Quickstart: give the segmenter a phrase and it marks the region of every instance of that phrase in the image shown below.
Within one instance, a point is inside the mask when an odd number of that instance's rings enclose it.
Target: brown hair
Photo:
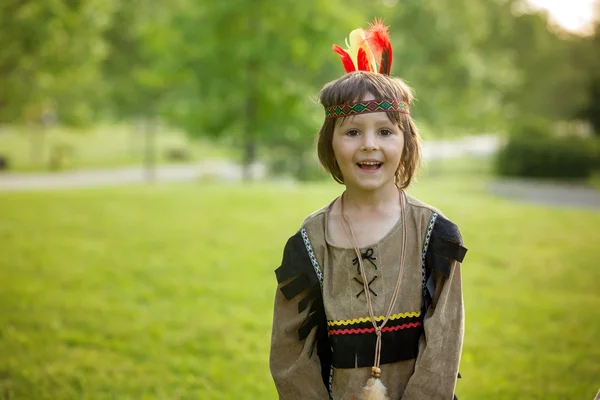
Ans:
[[[413,99],[413,93],[403,80],[385,75],[369,72],[359,71],[346,74],[334,81],[327,83],[320,92],[319,101],[324,107],[350,103],[359,101],[369,94],[373,95],[376,100],[393,99],[402,101],[410,104]],[[416,174],[421,161],[421,140],[417,128],[410,115],[396,112],[386,112],[388,118],[400,128],[404,135],[404,147],[400,163],[396,172],[395,179],[396,185],[401,188],[407,188]],[[334,130],[338,120],[342,121],[344,117],[338,118],[325,119],[318,135],[317,151],[320,162],[338,183],[345,183],[335,157],[332,144]]]

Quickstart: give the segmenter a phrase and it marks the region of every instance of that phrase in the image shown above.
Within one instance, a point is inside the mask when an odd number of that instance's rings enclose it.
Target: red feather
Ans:
[[[389,76],[391,72],[392,52],[391,48],[390,46],[389,50],[384,50],[380,63],[380,67],[379,72],[380,74],[384,74]]]
[[[390,42],[390,38],[387,25],[386,27],[381,19],[375,19],[373,23],[369,26],[367,39],[370,47],[376,59],[380,66],[380,72],[389,75],[391,70],[392,56],[392,47]]]
[[[358,51],[357,57],[358,69],[360,71],[372,71],[371,65],[368,60],[365,50],[363,48],[359,48]]]
[[[333,51],[334,51],[339,54],[342,63],[344,67],[346,72],[349,73],[357,70],[350,56],[347,52],[337,45],[334,44],[332,47]]]

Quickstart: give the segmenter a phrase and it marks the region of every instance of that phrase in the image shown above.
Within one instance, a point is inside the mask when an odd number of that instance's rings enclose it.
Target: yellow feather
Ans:
[[[362,45],[365,36],[363,28],[358,28],[350,32],[349,36],[346,40],[347,51],[353,61],[355,66],[358,66],[357,58],[358,54],[358,50]]]

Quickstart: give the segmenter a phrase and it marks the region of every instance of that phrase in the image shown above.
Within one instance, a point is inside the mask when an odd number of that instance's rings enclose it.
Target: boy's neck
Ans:
[[[399,204],[399,198],[400,196],[398,187],[393,183],[372,191],[366,191],[350,188],[347,187],[344,195],[344,207],[346,212],[355,213],[361,213],[388,212],[395,209]]]

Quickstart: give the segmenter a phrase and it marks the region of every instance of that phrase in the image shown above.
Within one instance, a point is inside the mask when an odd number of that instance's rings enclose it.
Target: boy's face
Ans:
[[[374,113],[362,114],[347,118],[340,123],[336,124],[333,135],[332,144],[335,157],[341,171],[347,189],[357,189],[361,191],[372,191],[394,183],[395,173],[399,166],[404,145],[404,136],[402,130],[390,120],[385,112],[378,112]],[[371,94],[364,97],[361,101],[375,100]]]

